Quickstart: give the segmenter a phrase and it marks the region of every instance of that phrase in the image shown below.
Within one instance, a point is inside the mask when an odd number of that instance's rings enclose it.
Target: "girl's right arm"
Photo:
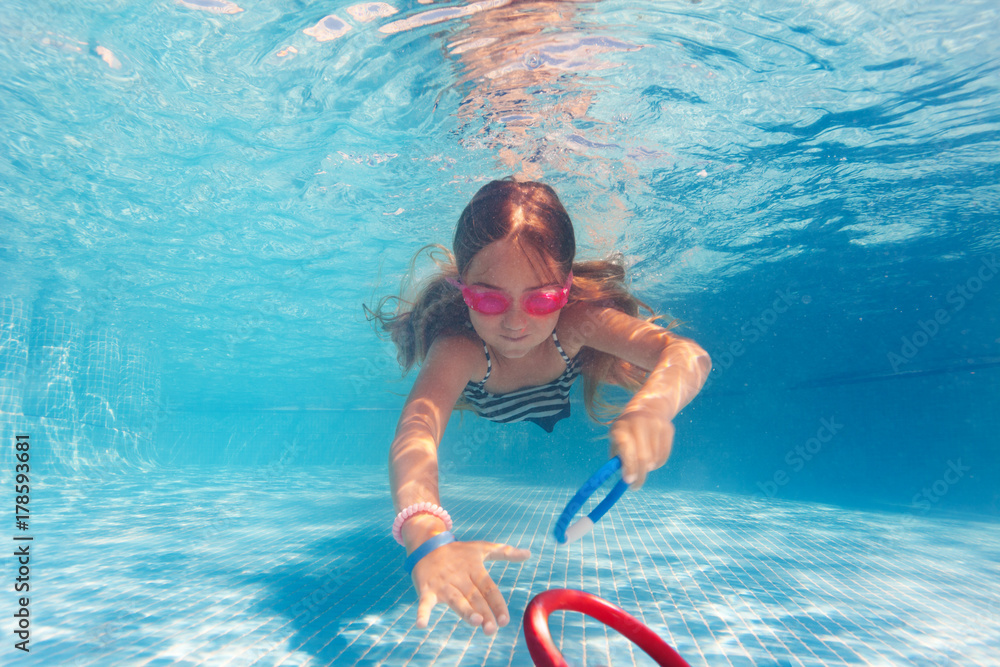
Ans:
[[[466,337],[439,337],[431,346],[401,414],[389,456],[391,486],[396,512],[420,501],[439,505],[437,448],[453,408],[467,382],[482,371],[482,348]],[[531,556],[530,552],[506,545],[486,542],[453,542],[433,550],[418,562],[412,572],[412,579],[420,598],[417,621],[418,627],[426,627],[433,605],[445,603],[473,626],[482,625],[485,632],[491,634],[510,620],[503,597],[483,565],[485,560],[502,560],[522,561]],[[434,515],[420,514],[403,523],[402,535],[407,554],[446,529],[444,522]]]

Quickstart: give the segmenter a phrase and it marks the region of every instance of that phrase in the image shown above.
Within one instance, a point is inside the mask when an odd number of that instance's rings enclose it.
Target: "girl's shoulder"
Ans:
[[[571,358],[575,357],[582,347],[586,346],[602,320],[604,308],[595,305],[587,302],[576,302],[563,309],[556,327],[556,333],[565,352]]]
[[[479,381],[486,374],[487,364],[482,342],[476,336],[459,333],[437,336],[431,347],[435,354],[428,356],[433,358],[437,363],[447,364],[450,370],[468,376],[468,381]]]
[[[617,309],[593,303],[577,302],[566,307],[560,316],[556,331],[560,341],[568,356],[573,357],[582,347],[591,347],[600,351],[621,356],[625,349],[637,346],[662,347],[665,340],[673,337],[667,330],[648,321],[632,316]]]

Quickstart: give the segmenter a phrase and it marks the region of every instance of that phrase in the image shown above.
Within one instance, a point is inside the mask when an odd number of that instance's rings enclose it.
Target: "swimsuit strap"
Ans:
[[[487,364],[487,369],[485,377],[478,383],[478,386],[481,390],[489,378],[491,373],[492,367],[491,357],[486,344],[485,341],[482,341]]]
[[[555,330],[552,333],[552,338],[560,355],[561,355],[568,367],[570,365],[571,361],[567,354],[564,351],[560,344],[557,336]]]
[[[487,364],[487,370],[484,378],[478,383],[478,386],[481,390],[491,375],[492,365],[491,357],[486,344],[485,341],[480,341],[482,342]],[[562,348],[555,331],[552,331],[552,338],[559,353],[568,367],[571,363],[571,360]]]

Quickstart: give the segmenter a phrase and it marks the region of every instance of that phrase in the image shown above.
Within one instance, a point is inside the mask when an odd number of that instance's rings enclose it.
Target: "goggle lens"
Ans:
[[[534,292],[526,295],[522,304],[524,310],[530,314],[539,315],[544,315],[549,314],[558,310],[565,306],[567,299],[567,295],[565,290],[560,290],[553,292]]]
[[[510,301],[502,294],[498,292],[484,292],[474,291],[470,288],[467,288],[470,293],[465,295],[465,300],[467,304],[472,309],[485,314],[499,314],[504,312],[511,306]]]
[[[482,314],[493,315],[501,314],[509,309],[512,304],[511,300],[505,293],[497,291],[468,286],[453,278],[447,278],[448,282],[462,291],[463,298],[468,307]],[[529,314],[538,316],[547,315],[557,311],[564,307],[568,301],[568,296],[573,277],[571,271],[563,288],[554,289],[548,288],[527,293],[522,298],[522,308]]]

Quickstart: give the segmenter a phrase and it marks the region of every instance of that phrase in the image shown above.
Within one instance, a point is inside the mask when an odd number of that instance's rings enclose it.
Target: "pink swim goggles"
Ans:
[[[511,298],[504,292],[476,286],[469,286],[454,278],[446,278],[447,282],[461,290],[465,302],[470,309],[483,314],[492,315],[502,314],[510,308],[513,302]],[[531,291],[524,294],[521,299],[521,305],[523,310],[530,315],[541,316],[553,313],[563,308],[568,301],[568,295],[572,284],[573,276],[571,271],[567,277],[565,284],[560,288],[549,287]]]

